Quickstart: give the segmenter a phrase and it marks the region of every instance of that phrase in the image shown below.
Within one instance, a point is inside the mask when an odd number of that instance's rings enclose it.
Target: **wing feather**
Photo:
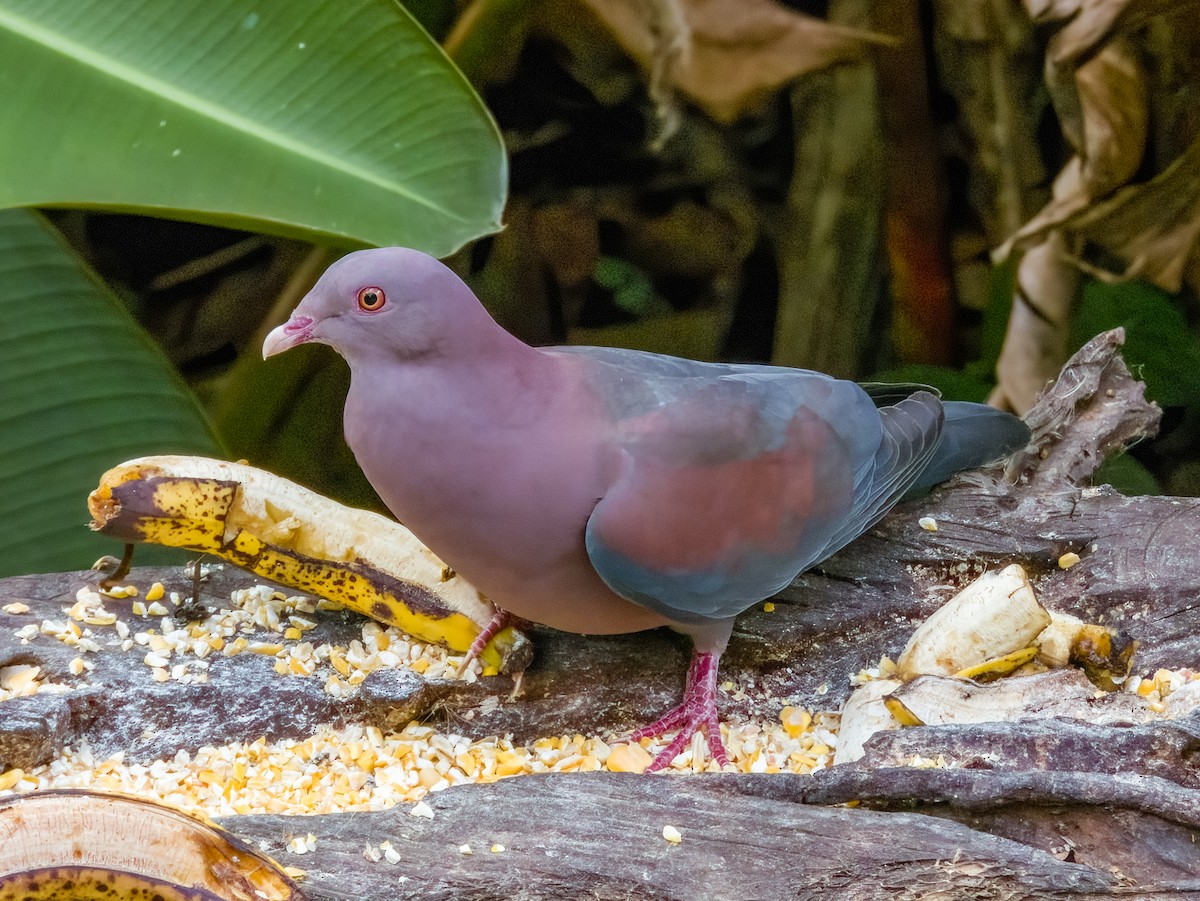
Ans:
[[[588,348],[568,350],[590,369],[589,378],[616,421],[619,452],[612,486],[591,513],[584,536],[589,558],[603,580],[617,593],[681,623],[697,623],[731,617],[782,589],[800,572],[823,560],[874,524],[913,484],[937,447],[943,422],[939,399],[915,386],[867,392],[853,384],[818,373],[769,367],[711,364]]]

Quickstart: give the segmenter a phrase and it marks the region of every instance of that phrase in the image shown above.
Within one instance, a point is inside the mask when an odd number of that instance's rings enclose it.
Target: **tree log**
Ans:
[[[862,760],[807,776],[707,774],[687,778],[558,773],[448,789],[428,797],[434,819],[411,817],[403,810],[298,818],[257,816],[226,819],[224,825],[280,857],[290,836],[314,832],[318,850],[301,859],[309,898],[975,898],[1200,898],[1200,771],[1200,713],[1122,727],[1062,719],[913,728],[873,736]],[[1050,608],[1120,627],[1140,642],[1135,671],[1196,665],[1200,655],[1200,499],[1128,497],[1086,484],[1105,455],[1155,430],[1158,414],[1119,360],[1120,332],[1100,336],[1079,352],[1029,415],[1035,443],[1008,466],[959,476],[923,499],[903,504],[866,535],[782,592],[772,613],[757,607],[742,617],[723,664],[723,675],[745,690],[721,701],[726,718],[774,717],[785,703],[832,710],[849,694],[851,674],[899,651],[917,624],[980,570],[1019,561],[1031,573],[1040,599]],[[278,677],[270,659],[251,654],[212,658],[209,684],[154,683],[139,650],[94,653],[95,670],[77,678],[66,667],[77,651],[50,639],[22,643],[13,633],[24,624],[58,617],[95,572],[0,580],[0,605],[23,600],[29,613],[0,616],[0,667],[29,662],[72,689],[0,703],[0,770],[44,763],[66,745],[85,738],[99,757],[122,749],[131,762],[225,741],[305,736],[324,724],[367,723],[387,730],[426,716],[472,738],[508,732],[519,741],[551,734],[630,728],[660,713],[678,697],[686,664],[686,644],[666,631],[595,639],[536,629],[537,655],[516,700],[506,677],[452,684],[393,671],[374,672],[346,701],[327,697],[318,678]],[[346,643],[358,635],[362,620],[347,613],[319,613],[310,640]],[[215,572],[205,591],[216,599],[253,579],[230,569]],[[180,572],[137,569],[131,581],[190,590]],[[388,838],[402,855],[398,864],[364,861],[363,848]],[[908,766],[914,757],[940,757],[949,767]],[[1056,562],[1068,550],[1082,561],[1065,571]],[[661,837],[666,824],[684,834],[677,846]],[[917,525],[923,515],[938,521],[935,533]]]

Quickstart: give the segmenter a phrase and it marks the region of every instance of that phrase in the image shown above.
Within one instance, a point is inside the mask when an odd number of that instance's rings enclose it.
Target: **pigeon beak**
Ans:
[[[312,340],[312,331],[315,321],[312,317],[302,315],[293,317],[284,324],[273,329],[265,338],[262,350],[264,360],[298,345]]]

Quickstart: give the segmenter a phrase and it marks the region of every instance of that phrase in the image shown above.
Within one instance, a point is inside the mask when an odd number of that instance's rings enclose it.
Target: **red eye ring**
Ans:
[[[368,286],[360,289],[357,294],[357,301],[360,309],[366,312],[376,312],[382,308],[387,300],[384,291],[380,288],[376,286]]]

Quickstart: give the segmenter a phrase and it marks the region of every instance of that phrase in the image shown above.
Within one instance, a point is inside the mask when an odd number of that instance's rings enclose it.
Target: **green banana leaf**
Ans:
[[[0,543],[0,575],[83,569],[104,553],[120,553],[120,545],[89,531],[86,498],[105,470],[127,459],[154,453],[223,453],[195,399],[153,340],[139,327],[118,299],[80,262],[44,218],[24,210],[0,211],[0,522],[5,523]],[[163,553],[148,548],[138,561],[163,560]]]
[[[148,213],[349,246],[403,244],[443,257],[473,238],[498,229],[507,178],[506,160],[496,125],[462,75],[398,2],[386,0],[0,0],[0,206],[71,206]]]

